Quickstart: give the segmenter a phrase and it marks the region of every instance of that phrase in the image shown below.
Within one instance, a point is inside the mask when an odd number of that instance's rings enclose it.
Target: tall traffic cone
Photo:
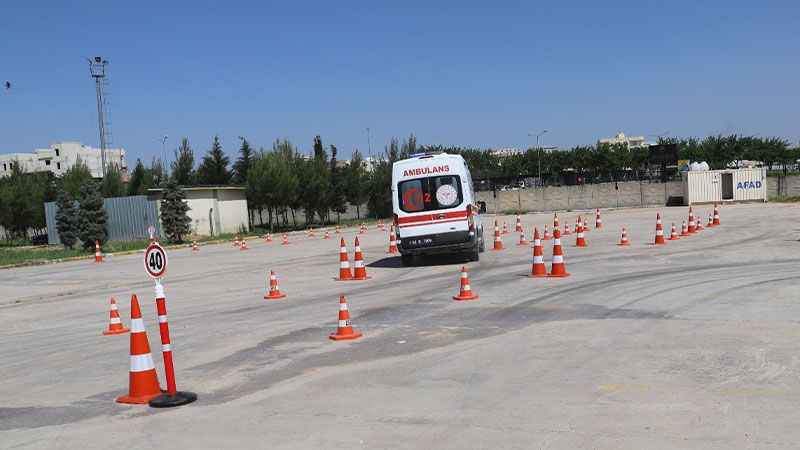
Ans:
[[[671,224],[670,237],[669,236],[668,240],[678,240],[680,239],[677,231],[675,223],[674,222]]]
[[[597,209],[596,210],[596,219],[595,228],[598,229],[602,228],[602,220],[599,208]]]
[[[570,235],[572,234],[569,223],[565,222],[564,225],[563,235]]]
[[[518,246],[525,246],[529,245],[529,243],[527,239],[525,237],[524,232],[520,232],[519,237]]]
[[[559,219],[557,215],[557,213],[554,213],[553,224],[553,229],[560,228]]]
[[[122,325],[117,306],[116,299],[113,297],[111,297],[110,302],[110,315],[109,326],[107,330],[103,331],[102,335],[113,335],[125,333],[129,332],[130,330]]]
[[[467,300],[475,300],[480,297],[472,292],[467,272],[466,267],[462,266],[460,277],[460,287],[459,294],[453,297],[454,300],[462,301]]]
[[[666,244],[664,237],[663,228],[660,213],[657,213],[656,224],[656,233],[654,241],[654,245],[661,245]]]
[[[544,232],[542,238],[543,241],[547,241],[551,239],[550,238],[549,229],[547,224],[545,224],[544,227]]]
[[[717,204],[715,202],[714,206],[713,215],[713,226],[715,227],[720,225],[721,224],[720,219],[719,208]]]
[[[560,230],[554,230],[553,255],[551,266],[551,270],[547,277],[566,277],[570,275],[566,270],[566,267],[560,237]]]
[[[161,394],[158,378],[150,350],[149,344],[137,297],[134,293],[131,299],[131,318],[130,351],[129,390],[128,395],[117,397],[116,403],[145,404],[151,399]]]
[[[198,245],[196,241],[193,241],[192,246],[192,251],[194,252],[198,252],[200,250]]]
[[[288,234],[284,233],[282,236],[282,241],[281,245],[289,245],[289,243]]]
[[[389,254],[394,254],[398,253],[397,243],[396,239],[396,235],[394,225],[390,225],[389,242],[389,248],[387,252]]]
[[[248,248],[247,241],[243,239],[241,240],[240,251],[244,251],[248,250]]]
[[[517,215],[516,217],[515,232],[523,232],[520,215]]]
[[[330,239],[331,237],[329,232],[330,231],[326,229],[324,234],[323,239]]]
[[[353,277],[352,271],[350,267],[348,253],[346,245],[344,238],[341,238],[340,245],[340,262],[339,277],[335,280],[342,281],[351,280]]]
[[[581,227],[584,233],[584,234],[590,231],[591,230],[588,226],[587,219],[582,217],[579,217],[581,223]]]
[[[509,234],[509,230],[507,222],[506,223],[504,220],[503,225],[502,235],[507,235]]]
[[[693,234],[697,232],[696,227],[696,225],[692,210],[692,209],[691,205],[689,208],[688,221],[688,232],[689,234]]]
[[[696,220],[695,229],[696,232],[700,232],[704,230],[705,229],[702,224],[702,217],[700,216],[698,216],[694,219]]]
[[[494,232],[494,245],[493,250],[495,251],[499,251],[504,249],[502,240],[497,221],[495,219]]]
[[[347,303],[344,295],[340,295],[340,303],[338,317],[338,324],[336,332],[328,336],[332,340],[350,340],[362,337],[362,333],[359,332],[352,327]]]
[[[100,245],[99,240],[95,240],[95,249],[94,262],[97,263],[102,263],[103,261],[103,254],[102,254]]]
[[[356,236],[354,244],[354,271],[353,280],[365,280],[371,278],[367,274],[363,259],[363,257],[358,237]]]
[[[274,271],[270,270],[268,281],[268,292],[264,295],[264,299],[271,300],[279,299],[286,297],[286,294],[280,291],[278,283],[278,278]]]
[[[585,239],[585,232],[584,223],[579,216],[578,222],[576,233],[576,238],[575,247],[588,247],[587,243]]]
[[[533,245],[533,259],[532,264],[531,277],[547,277],[547,270],[543,260],[543,249],[542,242],[539,235],[538,228],[534,228]]]
[[[681,237],[685,237],[690,236],[688,229],[687,222],[685,221],[682,222],[682,227],[680,235]]]
[[[626,228],[623,227],[621,233],[621,237],[620,242],[616,245],[621,246],[628,246],[630,243],[627,237],[627,233]]]

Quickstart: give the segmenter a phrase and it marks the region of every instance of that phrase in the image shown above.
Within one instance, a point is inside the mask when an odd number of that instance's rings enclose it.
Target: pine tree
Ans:
[[[61,177],[59,181],[62,189],[68,192],[73,198],[78,198],[81,186],[92,180],[92,175],[87,165],[78,157],[74,165],[68,169],[66,171]]]
[[[331,151],[330,170],[330,187],[328,203],[330,209],[338,214],[346,213],[345,196],[346,187],[345,184],[345,179],[341,171],[337,166],[337,155],[338,151],[335,145],[330,146]]]
[[[160,187],[166,184],[169,178],[164,167],[163,161],[159,158],[153,157],[150,168],[147,172],[150,176],[145,178],[149,178],[152,187]]]
[[[56,226],[61,243],[67,248],[72,249],[78,239],[79,221],[78,212],[73,197],[67,192],[63,190],[58,193],[56,204],[57,208],[56,217]]]
[[[136,165],[131,175],[130,179],[128,183],[128,196],[141,195],[146,194],[146,188],[145,183],[146,171],[140,159],[137,159]]]
[[[357,216],[360,220],[360,207],[368,198],[368,191],[367,187],[368,179],[367,174],[364,168],[364,161],[360,152],[356,149],[353,153],[349,164],[345,172],[345,195],[347,202],[356,207]]]
[[[170,181],[165,188],[161,206],[160,216],[162,228],[169,242],[174,243],[182,243],[184,238],[190,234],[191,230],[191,221],[187,213],[190,209],[185,199],[185,194],[174,181]]]
[[[96,239],[102,244],[107,241],[107,213],[104,208],[103,198],[96,183],[91,181],[81,186],[79,194],[79,202],[78,223],[79,237],[82,242],[83,247],[90,249],[94,247]]]
[[[229,160],[222,148],[218,136],[215,136],[212,143],[212,147],[204,157],[200,166],[197,172],[199,184],[207,185],[227,185],[231,179],[231,174],[228,168]]]
[[[175,152],[175,161],[171,164],[172,172],[172,179],[174,179],[178,185],[185,186],[189,186],[193,184],[195,178],[194,165],[194,154],[187,137],[183,137],[179,147]]]
[[[253,166],[253,152],[249,143],[245,138],[241,138],[242,143],[239,151],[240,155],[238,159],[233,166],[233,173],[234,171],[233,179],[236,184],[242,185],[246,183],[249,169]]]
[[[108,198],[120,197],[124,196],[126,192],[124,183],[122,179],[122,173],[118,165],[114,164],[110,164],[107,168],[102,182],[101,189],[103,197]]]

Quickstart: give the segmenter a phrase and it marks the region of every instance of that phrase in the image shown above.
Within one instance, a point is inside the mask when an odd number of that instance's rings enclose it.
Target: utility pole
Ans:
[[[549,131],[547,130],[543,130],[538,133],[528,133],[528,136],[531,137],[536,136],[536,145],[538,153],[537,161],[538,165],[538,178],[540,185],[544,186],[543,185],[541,174],[541,147],[539,143],[540,137]]]
[[[109,62],[101,57],[98,56],[93,59],[89,59],[90,69],[90,74],[95,81],[97,102],[99,134],[100,138],[101,162],[101,175],[104,179],[106,168],[106,152],[108,145],[106,126],[104,91],[105,67]]]

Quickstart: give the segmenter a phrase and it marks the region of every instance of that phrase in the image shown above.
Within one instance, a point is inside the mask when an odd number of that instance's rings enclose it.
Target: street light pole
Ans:
[[[168,137],[169,136],[165,135],[163,137],[159,139],[161,141],[162,145],[162,164],[166,170],[166,163],[167,165],[166,158],[165,145],[168,138]]]
[[[541,147],[539,143],[541,136],[548,132],[548,130],[543,130],[540,132],[535,134],[531,133],[527,133],[529,137],[536,136],[536,143],[538,154],[537,160],[538,166],[538,177],[540,185],[543,185],[541,174]]]

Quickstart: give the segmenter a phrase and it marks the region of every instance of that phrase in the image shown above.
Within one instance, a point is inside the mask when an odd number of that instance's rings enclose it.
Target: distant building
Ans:
[[[623,132],[619,131],[613,138],[599,139],[598,141],[598,145],[608,144],[609,145],[620,144],[624,144],[631,148],[647,147],[649,144],[645,140],[645,136],[626,136]]]
[[[517,155],[520,155],[524,153],[521,149],[510,147],[502,148],[490,150],[491,155],[501,159],[506,158]]]
[[[93,177],[102,178],[102,160],[100,150],[77,142],[57,142],[44,149],[35,149],[33,153],[15,153],[0,155],[0,177],[9,175],[15,166],[27,173],[38,172],[52,172],[57,176],[61,175],[77,163],[79,159],[88,167]],[[116,164],[124,174],[128,173],[125,150],[121,148],[106,150],[106,159],[107,165]]]

